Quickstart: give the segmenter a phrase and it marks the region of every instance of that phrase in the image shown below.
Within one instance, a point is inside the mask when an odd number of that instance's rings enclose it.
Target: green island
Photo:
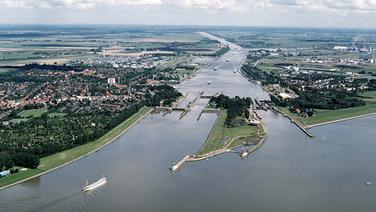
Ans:
[[[259,143],[265,135],[265,131],[260,123],[253,125],[246,121],[255,118],[249,112],[250,98],[242,98],[236,97],[232,99],[226,96],[220,95],[221,96],[212,98],[210,102],[216,106],[219,110],[217,119],[210,133],[205,142],[196,155],[196,158],[204,157],[222,150],[225,151],[235,149],[243,145],[246,146],[252,146]]]
[[[223,109],[219,112],[217,120],[212,130],[204,144],[198,152],[197,155],[199,157],[224,148],[229,149],[233,149],[237,148],[241,146],[245,143],[252,145],[257,144],[261,139],[264,136],[258,132],[261,125],[255,126],[250,125],[237,127],[227,127],[225,122],[227,115],[227,111]]]
[[[151,107],[143,107],[136,113],[108,132],[98,139],[94,141],[54,154],[41,158],[39,165],[36,169],[29,169],[15,173],[11,175],[0,179],[0,189],[2,189],[12,185],[15,183],[19,183],[28,179],[44,174],[68,164],[85,156],[96,151],[115,140],[153,110]]]

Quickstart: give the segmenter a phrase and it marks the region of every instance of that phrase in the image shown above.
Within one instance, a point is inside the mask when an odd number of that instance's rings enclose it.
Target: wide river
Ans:
[[[204,114],[198,122],[197,117],[207,101],[202,99],[187,116],[180,120],[178,111],[164,116],[160,114],[151,114],[113,143],[91,155],[62,168],[40,177],[0,191],[0,211],[12,211],[16,212],[29,211],[99,211],[162,211],[255,211],[259,212],[290,211],[306,212],[329,211],[347,212],[360,211],[368,212],[376,210],[376,154],[376,116],[314,128],[310,131],[317,137],[309,138],[282,116],[273,112],[260,112],[269,132],[269,138],[261,148],[243,160],[236,154],[229,153],[204,161],[187,164],[174,175],[168,169],[170,165],[183,157],[198,150],[207,136],[215,120],[215,114]],[[249,96],[255,98],[267,98],[267,94],[259,87],[252,84],[238,72],[246,53],[238,46],[230,44],[231,50],[218,60],[207,60],[209,66],[201,71],[196,77],[179,85],[178,89],[184,94],[189,93],[188,98],[180,104],[186,104],[202,91],[206,94],[223,93],[230,95]],[[86,179],[93,182],[103,175],[107,176],[108,184],[94,191],[86,193],[80,191]],[[366,180],[375,184],[365,185]],[[214,72],[214,66],[219,70]]]

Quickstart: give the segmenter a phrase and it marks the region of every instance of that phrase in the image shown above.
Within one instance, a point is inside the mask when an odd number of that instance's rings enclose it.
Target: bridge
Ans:
[[[183,111],[187,108],[179,107],[154,107],[154,112],[166,112],[179,111]]]

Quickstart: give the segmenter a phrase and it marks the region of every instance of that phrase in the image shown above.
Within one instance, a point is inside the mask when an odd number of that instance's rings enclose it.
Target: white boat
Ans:
[[[241,152],[241,156],[242,158],[248,156],[249,153],[246,151],[242,153]]]
[[[88,191],[93,190],[107,183],[107,179],[104,177],[102,177],[102,178],[95,182],[89,185],[87,181],[86,184],[82,189],[82,191]]]
[[[212,81],[208,81],[207,85],[208,83],[209,85],[212,84]]]
[[[255,119],[250,119],[249,121],[248,119],[248,124],[251,125],[256,126],[260,124],[261,124],[261,122]]]

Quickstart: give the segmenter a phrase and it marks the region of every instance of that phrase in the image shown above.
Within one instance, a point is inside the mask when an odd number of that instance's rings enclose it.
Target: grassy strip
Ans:
[[[282,112],[294,119],[296,121],[307,127],[307,126],[330,122],[354,117],[373,113],[376,113],[376,105],[375,103],[371,103],[364,106],[363,106],[345,109],[333,110],[325,110],[317,112],[314,116],[308,118],[304,118],[295,114],[291,113],[288,109],[289,108],[280,108]]]
[[[48,117],[63,117],[67,115],[66,113],[56,112],[52,112],[54,113],[50,113],[49,112]]]
[[[228,146],[228,149],[234,149],[246,143],[254,145],[258,143],[262,138],[262,136],[261,136],[256,133],[252,133],[252,135],[250,136],[248,136],[237,138]]]
[[[242,145],[244,141],[249,141],[251,142],[256,141],[256,142],[260,140],[257,134],[257,127],[253,126],[249,126],[233,127],[229,128],[225,126],[225,122],[227,115],[226,110],[221,110],[218,117],[214,127],[213,128],[204,144],[198,152],[197,155],[203,155],[220,149],[224,147],[229,141],[234,140],[229,146],[230,149]],[[237,137],[243,137],[241,138],[233,139]]]
[[[47,112],[47,110],[45,109],[30,109],[32,110],[27,110],[23,111],[17,115],[22,118],[35,117],[39,117],[43,115],[43,114]]]
[[[0,178],[0,189],[11,184],[39,175],[43,173],[46,173],[75,160],[79,159],[79,158],[96,150],[113,141],[132,126],[138,121],[145,115],[149,113],[153,108],[143,107],[140,111],[129,118],[117,126],[100,138],[92,142],[61,152],[42,158],[41,159],[39,167],[36,169],[29,169],[6,177]]]

